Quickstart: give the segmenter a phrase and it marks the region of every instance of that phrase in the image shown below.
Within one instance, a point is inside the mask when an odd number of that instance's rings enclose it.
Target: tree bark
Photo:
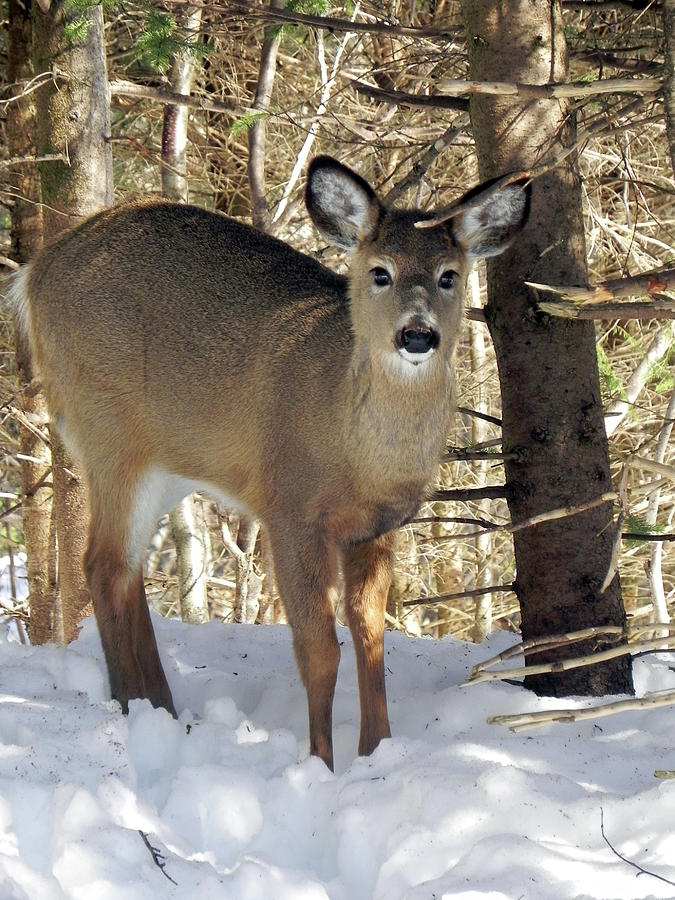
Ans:
[[[170,513],[170,522],[176,550],[176,567],[178,578],[179,600],[182,620],[193,624],[206,623],[209,619],[206,580],[207,545],[205,525],[202,518],[198,516],[192,496],[187,496]],[[176,202],[188,202],[188,184],[186,158],[188,115],[188,107],[184,105],[166,105],[164,111],[162,141],[161,179],[163,196]],[[194,73],[194,59],[188,52],[175,55],[171,71],[170,86],[175,93],[187,95],[191,92]],[[202,7],[187,11],[183,25],[188,38],[198,34],[201,26]]]
[[[47,418],[43,395],[33,385],[34,375],[27,342],[18,331],[15,346],[21,405],[27,419],[34,427],[19,424],[22,491],[22,523],[27,559],[26,563],[30,616],[28,630],[31,643],[43,643],[51,639],[54,597],[49,578],[52,539],[51,518],[52,494],[50,475],[51,460],[48,442],[41,429]],[[13,97],[7,121],[8,151],[11,157],[20,158],[33,156],[36,146],[36,115],[34,95],[23,91],[21,83],[30,81],[34,74],[31,55],[32,45],[31,4],[8,0],[8,52],[7,75]],[[21,263],[27,262],[42,246],[43,227],[39,172],[35,164],[16,165],[15,173],[17,192],[12,211],[12,246],[14,258]]]
[[[249,141],[248,177],[251,202],[251,213],[253,225],[263,231],[268,231],[271,224],[271,217],[266,197],[265,180],[265,163],[266,123],[264,118],[253,123],[248,133]],[[262,47],[258,79],[255,96],[252,108],[266,113],[269,109],[276,70],[276,63],[281,34],[279,26],[268,26],[265,30],[265,35]],[[283,0],[271,0],[271,9],[283,8]]]
[[[666,129],[672,169],[675,175],[675,0],[663,0],[664,37],[665,41],[665,70],[663,86],[664,102],[666,117]]]
[[[54,78],[36,91],[38,118],[38,148],[41,153],[57,152],[66,153],[68,163],[50,161],[40,164],[45,234],[48,240],[70,225],[112,203],[113,193],[109,103],[102,11],[99,5],[82,14],[62,0],[56,0],[45,13],[36,6],[34,12],[34,62],[37,72],[53,70]],[[79,618],[89,605],[89,597],[82,565],[88,522],[86,494],[81,471],[70,458],[58,435],[52,430],[54,500],[58,551],[59,611],[55,618],[55,637],[64,643],[76,638]],[[66,25],[83,16],[88,24],[86,34],[80,41],[70,42],[66,35]]]
[[[579,175],[572,155],[567,162],[534,182],[530,223],[513,248],[488,265],[488,301],[486,317],[495,346],[502,390],[504,451],[518,451],[517,458],[505,461],[510,510],[514,523],[552,508],[582,504],[610,489],[610,475],[592,323],[555,319],[536,312],[524,281],[583,283],[587,280]],[[513,535],[523,639],[608,624],[625,624],[618,575],[603,594],[600,589],[610,564],[615,530],[610,502],[584,513],[523,530]],[[463,8],[470,50],[471,77],[476,80],[542,83],[567,79],[566,48],[559,0],[509,0],[496,4],[489,0],[465,0]],[[520,101],[503,97],[473,96],[471,113],[481,176],[487,178],[513,170],[527,169],[573,142],[576,129],[569,101],[562,99]],[[539,693],[558,696],[632,691],[631,661],[627,656],[595,666],[553,675],[529,676],[525,683]],[[537,654],[532,663],[560,658],[564,651]],[[581,654],[594,647],[574,648]]]

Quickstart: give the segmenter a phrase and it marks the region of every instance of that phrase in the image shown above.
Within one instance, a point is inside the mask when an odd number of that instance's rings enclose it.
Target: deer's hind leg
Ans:
[[[119,701],[125,713],[132,698],[149,699],[154,707],[165,707],[172,715],[176,714],[170,690],[162,667],[146,600],[142,569],[148,527],[163,510],[155,515],[157,499],[147,489],[147,476],[137,474],[131,475],[128,469],[114,474],[109,470],[104,479],[100,470],[89,479],[91,515],[89,542],[85,557],[85,569],[106,661],[112,698]],[[139,516],[139,503],[143,503],[143,513]]]
[[[360,755],[369,755],[383,739],[391,736],[388,717],[383,652],[383,640],[386,603],[391,580],[393,560],[393,533],[388,533],[378,538],[346,547],[343,551],[343,563],[345,586],[345,605],[356,656],[361,710],[361,724],[358,751]]]

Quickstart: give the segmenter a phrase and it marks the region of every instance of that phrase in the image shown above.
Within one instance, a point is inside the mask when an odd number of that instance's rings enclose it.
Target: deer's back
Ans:
[[[345,280],[288,245],[226,217],[195,208],[169,204],[152,204],[107,210],[67,234],[37,258],[28,275],[30,328],[38,365],[53,413],[64,416],[66,429],[86,431],[99,408],[125,424],[124,433],[141,433],[153,454],[212,479],[226,477],[217,468],[225,458],[251,460],[256,444],[269,444],[270,416],[275,420],[273,428],[288,428],[301,438],[303,426],[314,433],[320,416],[329,424],[336,383],[349,364],[351,341]],[[73,433],[73,444],[81,446],[87,435]],[[243,490],[246,472],[234,490]]]

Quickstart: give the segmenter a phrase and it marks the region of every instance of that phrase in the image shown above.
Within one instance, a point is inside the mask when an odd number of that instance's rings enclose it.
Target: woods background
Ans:
[[[525,114],[537,104],[551,104],[562,116],[555,138],[529,125],[527,139],[540,148],[532,164],[552,162],[562,146],[575,149],[562,162],[578,181],[589,282],[597,282],[673,266],[674,225],[673,138],[665,112],[673,103],[674,1],[652,2],[475,3],[452,0],[335,4],[319,0],[261,3],[102,3],[4,0],[0,49],[0,209],[4,267],[27,261],[43,241],[102,204],[164,195],[240,217],[339,268],[345,263],[320,244],[304,210],[302,191],[307,161],[316,153],[329,153],[363,174],[386,201],[426,207],[447,206],[480,180],[476,143],[482,98],[505,97]],[[457,358],[459,416],[438,478],[440,492],[399,535],[396,574],[388,608],[388,625],[408,632],[479,640],[494,627],[518,631],[520,618],[504,466],[523,464],[523,446],[502,446],[502,405],[494,351],[483,313],[487,273],[480,268],[470,279],[472,308]],[[675,411],[672,320],[612,312],[596,324],[596,354],[610,455],[613,522],[606,522],[608,544],[621,548],[598,572],[593,587],[577,586],[576,606],[583,606],[617,562],[630,623],[666,622],[674,604],[675,560],[669,551],[675,505],[670,429]],[[77,558],[78,546],[57,558],[58,513],[52,512],[52,488],[75,522],[83,509],[77,473],[49,432],[29,366],[6,313],[2,339],[1,534],[13,571],[27,546],[32,605],[8,602],[6,616],[26,623],[31,641],[73,637],[72,616],[60,607],[63,578],[75,582],[77,612],[86,609],[86,590],[63,561]],[[200,622],[206,617],[263,622],[283,620],[264,537],[255,525],[199,496],[183,504],[156,532],[146,570],[149,599],[157,610]],[[567,41],[566,51],[553,39],[549,77],[542,77],[518,51],[539,17]],[[500,36],[499,66],[514,76],[477,79],[483,28]],[[561,529],[579,528],[579,502],[570,486],[570,499],[546,501],[538,512],[560,510]],[[529,290],[526,312],[543,332],[553,327]],[[551,570],[545,547],[556,557],[553,533],[538,546],[542,578]],[[543,610],[554,604],[557,574],[538,587]],[[563,449],[560,461],[576,472],[580,460]],[[52,450],[66,484],[49,468]],[[523,540],[538,527],[520,523]],[[174,537],[183,549],[177,567]],[[70,536],[58,533],[62,550]],[[592,609],[582,625],[594,624]]]

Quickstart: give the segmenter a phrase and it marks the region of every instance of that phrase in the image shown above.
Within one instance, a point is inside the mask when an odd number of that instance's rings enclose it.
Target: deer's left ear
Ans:
[[[451,219],[451,229],[456,239],[471,260],[496,256],[502,253],[513,241],[525,224],[529,214],[531,187],[529,181],[520,181],[509,184],[495,191],[493,181],[481,185],[462,198],[458,206],[467,208]]]

